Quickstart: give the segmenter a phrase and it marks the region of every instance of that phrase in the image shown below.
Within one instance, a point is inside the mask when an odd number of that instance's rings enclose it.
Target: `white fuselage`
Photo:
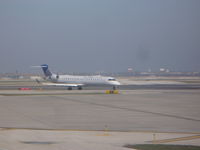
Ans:
[[[92,85],[112,85],[117,86],[121,84],[119,82],[115,80],[116,79],[112,77],[96,76],[82,76],[66,75],[60,75],[52,74],[51,78],[49,79],[53,82],[56,83],[60,83],[75,84]]]

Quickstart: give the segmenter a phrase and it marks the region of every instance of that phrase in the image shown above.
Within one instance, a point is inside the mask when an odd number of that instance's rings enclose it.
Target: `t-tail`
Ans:
[[[46,64],[42,64],[44,65],[41,65],[43,71],[46,77],[51,77],[52,75],[52,74],[48,68],[48,65]]]

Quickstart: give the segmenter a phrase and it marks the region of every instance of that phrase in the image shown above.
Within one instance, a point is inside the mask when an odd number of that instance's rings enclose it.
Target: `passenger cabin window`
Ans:
[[[116,81],[116,79],[108,79],[108,81]]]

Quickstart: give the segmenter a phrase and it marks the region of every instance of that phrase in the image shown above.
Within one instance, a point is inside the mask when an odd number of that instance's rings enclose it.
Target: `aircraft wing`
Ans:
[[[44,85],[55,86],[68,87],[75,87],[82,86],[85,84],[72,84],[58,83],[41,83]]]

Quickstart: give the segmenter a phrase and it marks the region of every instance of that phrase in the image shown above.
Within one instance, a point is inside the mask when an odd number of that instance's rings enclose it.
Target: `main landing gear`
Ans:
[[[72,90],[72,87],[68,87],[68,90]]]
[[[79,90],[82,90],[82,87],[80,86],[79,85],[77,89]]]
[[[80,86],[77,87],[78,90],[82,90],[82,87]],[[72,87],[68,87],[68,90],[72,90]]]

